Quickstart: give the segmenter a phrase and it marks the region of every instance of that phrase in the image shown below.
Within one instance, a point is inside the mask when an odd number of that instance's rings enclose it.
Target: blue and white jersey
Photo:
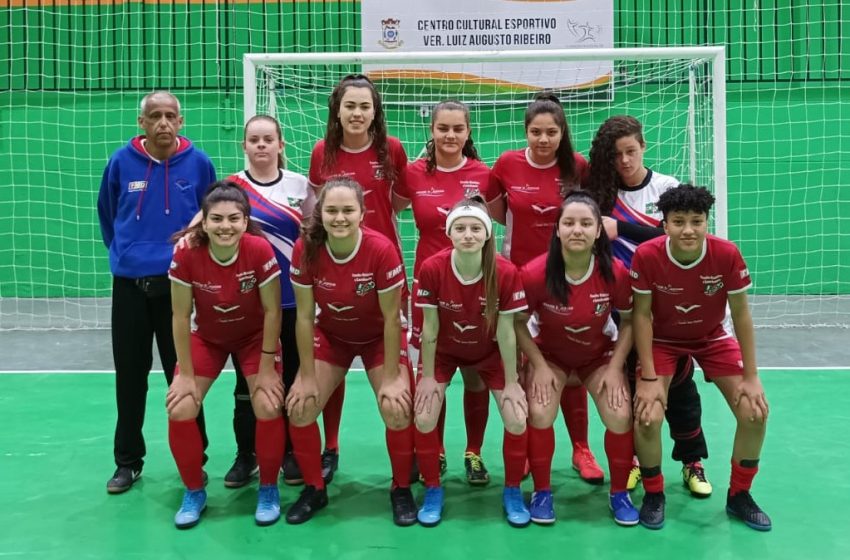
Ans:
[[[251,206],[252,219],[260,225],[266,237],[271,244],[281,270],[289,270],[294,245],[299,236],[303,211],[311,211],[314,201],[314,195],[305,176],[286,170],[281,169],[277,179],[268,183],[262,183],[253,178],[246,169],[228,178],[242,187],[248,195]],[[288,274],[282,274],[280,278],[281,284],[281,308],[295,308],[294,292]]]
[[[657,228],[661,225],[662,214],[657,207],[658,198],[666,191],[681,184],[676,178],[658,173],[649,170],[640,186],[620,188],[611,217],[619,221],[626,222],[636,225]],[[631,239],[627,236],[621,235],[612,243],[613,252],[626,266],[630,268],[634,252],[641,241]]]

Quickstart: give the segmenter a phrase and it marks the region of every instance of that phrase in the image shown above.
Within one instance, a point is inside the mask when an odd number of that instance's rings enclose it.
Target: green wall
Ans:
[[[180,94],[186,118],[185,133],[210,153],[220,171],[241,168],[241,54],[250,51],[312,52],[357,49],[359,42],[359,3],[323,2],[183,4],[161,5],[134,2],[112,5],[0,9],[0,172],[12,182],[0,191],[5,220],[0,220],[0,234],[13,241],[0,245],[0,297],[104,296],[109,293],[108,265],[94,210],[100,175],[110,153],[136,132],[137,104],[142,92],[165,87]],[[727,44],[727,110],[730,238],[739,242],[754,275],[757,294],[850,294],[848,227],[850,223],[850,196],[844,186],[850,182],[850,95],[848,91],[850,35],[850,10],[837,1],[623,1],[616,1],[616,46]],[[577,148],[584,153],[599,122],[579,118],[570,120]],[[312,146],[315,134],[294,132],[287,139],[291,146]],[[292,149],[287,154],[293,170],[306,172],[307,161]],[[412,154],[422,137],[401,137]],[[496,117],[499,122],[521,122],[514,114]],[[491,164],[498,153],[481,154]]]

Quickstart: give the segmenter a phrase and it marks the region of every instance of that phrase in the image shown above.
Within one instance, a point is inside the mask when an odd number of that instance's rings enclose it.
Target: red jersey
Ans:
[[[557,160],[546,166],[537,165],[529,158],[527,148],[503,153],[493,167],[485,198],[489,203],[501,197],[506,197],[506,228],[502,254],[518,266],[522,266],[535,257],[547,251],[554,224],[557,220],[560,205],[563,200],[563,187]],[[574,153],[576,177],[576,183],[567,187],[578,187],[588,172],[588,163],[578,152]]]
[[[701,256],[693,263],[684,265],[674,260],[670,253],[669,237],[665,235],[645,242],[637,247],[630,272],[634,292],[652,295],[653,334],[654,340],[667,343],[699,343],[725,338],[732,335],[723,328],[728,295],[746,291],[751,284],[748,269],[735,243],[707,234]]]
[[[320,248],[315,263],[311,266],[304,266],[301,258],[304,250],[302,238],[295,243],[290,274],[291,281],[296,286],[312,288],[315,303],[318,307],[316,324],[325,333],[347,342],[358,343],[370,342],[383,337],[384,322],[377,294],[401,287],[405,282],[404,267],[393,244],[381,234],[367,228],[362,228],[360,238],[352,254],[344,259],[337,259],[330,252],[326,245]]]
[[[416,300],[416,306],[436,308],[439,316],[439,331],[436,346],[438,354],[448,356],[464,363],[476,363],[499,351],[495,336],[495,329],[488,333],[484,311],[486,303],[483,276],[470,280],[463,280],[453,264],[452,249],[446,249],[426,259],[420,270]],[[527,308],[526,301],[520,277],[514,265],[497,254],[496,263],[496,273],[499,290],[498,313],[502,314],[519,312]]]
[[[427,172],[427,160],[419,159],[407,167],[405,181],[395,189],[396,194],[411,201],[414,220],[419,233],[419,239],[417,244],[413,272],[414,278],[418,278],[418,271],[426,258],[452,246],[450,238],[445,234],[446,217],[454,205],[461,200],[480,193],[487,187],[490,170],[482,161],[464,158],[464,162],[458,167],[451,169],[436,167],[432,173]]]
[[[392,191],[403,187],[399,184],[404,180],[404,174],[408,160],[400,141],[394,137],[387,137],[389,158],[393,167],[397,170],[397,180],[392,184],[384,177],[376,148],[371,143],[361,150],[353,151],[342,147],[338,150],[333,168],[326,170],[322,169],[325,151],[325,140],[319,140],[314,147],[311,156],[309,172],[309,182],[315,186],[320,186],[333,177],[347,177],[356,180],[363,189],[366,212],[364,218],[364,225],[382,234],[395,243],[401,255],[400,243],[395,216],[392,207]]]
[[[176,249],[170,266],[169,275],[172,281],[191,287],[195,311],[193,332],[210,343],[230,347],[237,346],[262,332],[265,314],[260,297],[259,288],[276,279],[281,273],[274,251],[268,241],[264,238],[245,233],[240,240],[237,252],[228,262],[221,263],[213,258],[208,246],[186,247]]]
[[[628,271],[618,258],[612,261],[613,282],[605,280],[600,273],[598,262],[593,257],[587,274],[577,281],[567,277],[570,289],[568,306],[555,299],[546,288],[545,272],[547,253],[535,258],[522,268],[521,275],[529,307],[529,312],[536,315],[539,334],[535,340],[543,353],[580,357],[582,361],[591,361],[612,349],[616,338],[617,329],[611,317],[611,310],[630,311],[632,307],[632,297]]]

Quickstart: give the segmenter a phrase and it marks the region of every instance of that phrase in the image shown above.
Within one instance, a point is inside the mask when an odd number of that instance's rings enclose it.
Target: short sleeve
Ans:
[[[321,167],[323,162],[324,148],[324,141],[319,141],[315,145],[311,154],[308,179],[311,185],[318,187],[324,184],[325,179],[321,172]]]
[[[505,159],[503,154],[496,162],[490,172],[487,185],[483,193],[485,200],[489,203],[505,195],[505,191],[502,178],[503,169],[505,165],[504,163]]]
[[[376,287],[379,293],[389,291],[402,285],[405,281],[405,275],[404,266],[395,247],[388,242],[382,245],[378,258],[376,274]]]
[[[497,276],[499,283],[499,313],[503,314],[519,312],[528,308],[524,288],[519,273],[514,265],[508,261],[503,261],[502,265],[497,272]]]
[[[613,295],[613,308],[622,311],[630,311],[632,308],[632,289],[628,271],[619,259],[613,259],[614,286]]]
[[[751,280],[747,266],[738,248],[731,243],[731,249],[730,253],[732,267],[729,274],[727,292],[731,294],[740,293],[746,291],[751,285]]]
[[[169,270],[169,277],[178,283],[187,286],[191,286],[192,278],[193,280],[190,253],[195,249],[185,246],[181,248],[175,248]]]
[[[631,284],[633,291],[644,294],[648,294],[652,292],[651,284],[646,275],[647,263],[647,251],[641,249],[650,248],[649,244],[638,247],[634,255],[629,273]]]
[[[253,260],[259,268],[258,281],[260,286],[263,286],[273,279],[277,278],[281,273],[279,264],[270,243],[263,237],[252,237],[252,246]]]
[[[291,282],[295,285],[303,287],[313,287],[313,282],[312,274],[303,266],[302,259],[304,249],[302,239],[298,239],[294,245],[289,272]]]
[[[431,307],[436,308],[438,305],[437,288],[439,285],[439,268],[436,266],[437,262],[432,257],[426,260],[421,267],[417,284],[417,290],[415,304],[418,307]]]

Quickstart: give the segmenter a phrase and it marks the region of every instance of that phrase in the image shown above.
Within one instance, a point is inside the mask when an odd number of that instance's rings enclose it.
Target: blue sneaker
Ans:
[[[198,524],[200,517],[206,506],[207,493],[203,488],[198,490],[185,490],[184,497],[181,506],[174,519],[176,527],[180,529],[186,529],[194,526]]]
[[[639,513],[631,501],[628,491],[624,491],[615,493],[609,495],[609,506],[615,521],[618,525],[625,526],[633,526],[639,524]]]
[[[426,487],[423,505],[418,511],[417,518],[420,524],[426,527],[433,527],[439,524],[441,520],[441,516],[444,503],[444,489],[439,485],[438,487]]]
[[[535,491],[532,496],[529,508],[531,521],[540,524],[551,524],[555,522],[555,516],[553,504],[553,496],[551,490]]]
[[[530,524],[531,518],[530,513],[524,502],[520,487],[505,487],[503,491],[503,505],[507,521],[512,527],[525,527]]]
[[[256,523],[260,526],[265,526],[273,524],[280,518],[280,499],[279,490],[277,484],[270,484],[268,485],[260,485],[258,492],[258,501],[255,516]]]

